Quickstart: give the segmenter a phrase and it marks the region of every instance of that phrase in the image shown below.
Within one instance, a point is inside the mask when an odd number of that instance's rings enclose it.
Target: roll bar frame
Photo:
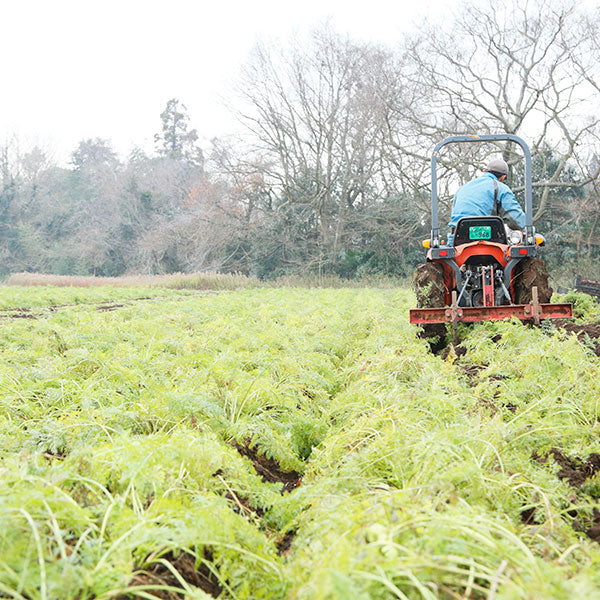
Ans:
[[[517,143],[523,150],[525,161],[525,213],[526,217],[525,236],[527,244],[533,245],[535,241],[535,230],[533,226],[532,181],[532,162],[530,150],[526,142],[521,138],[512,134],[490,134],[488,135],[461,135],[448,137],[434,147],[431,159],[432,214],[431,247],[440,247],[440,241],[438,211],[437,166],[437,157],[441,148],[450,143],[475,142],[510,141]]]

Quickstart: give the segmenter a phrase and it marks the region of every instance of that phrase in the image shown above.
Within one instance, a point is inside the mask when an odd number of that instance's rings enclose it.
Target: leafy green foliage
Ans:
[[[558,302],[571,303],[573,306],[573,313],[575,317],[582,319],[583,322],[597,322],[600,318],[600,303],[591,296],[583,293],[572,291],[570,291],[564,294],[556,294],[552,297]]]
[[[168,289],[164,287],[151,287],[133,286],[124,288],[107,285],[96,287],[53,287],[45,285],[33,286],[15,286],[0,287],[0,310],[18,312],[20,308],[36,308],[40,307],[63,308],[67,305],[71,305],[127,301],[139,299],[145,300],[155,297],[177,297],[191,292],[181,290],[177,291]]]
[[[484,324],[463,330],[463,355],[433,356],[406,316],[415,298],[405,290],[341,289],[252,289],[208,295],[153,289],[0,288],[0,306],[36,307],[34,319],[6,317],[0,336],[0,451],[0,596],[37,599],[154,597],[180,589],[190,598],[211,596],[182,565],[191,564],[222,598],[411,598],[600,598],[599,544],[585,536],[598,502],[598,473],[574,487],[562,473],[555,449],[581,463],[598,451],[598,357],[572,335],[549,326],[531,329],[519,323]],[[119,303],[115,310],[99,310],[95,302]],[[43,310],[44,303],[63,305],[56,310]],[[301,483],[285,478],[285,473],[295,472]]]

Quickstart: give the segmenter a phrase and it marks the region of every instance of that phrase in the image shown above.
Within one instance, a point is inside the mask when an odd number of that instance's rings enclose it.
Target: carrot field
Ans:
[[[600,599],[600,360],[595,325],[600,316],[596,303],[574,294],[579,323],[535,328],[514,321],[460,328],[460,344],[435,354],[407,318],[415,296],[404,289],[246,289],[217,292],[137,287],[15,287],[0,287],[0,596],[22,600],[135,598],[310,599],[488,599]]]

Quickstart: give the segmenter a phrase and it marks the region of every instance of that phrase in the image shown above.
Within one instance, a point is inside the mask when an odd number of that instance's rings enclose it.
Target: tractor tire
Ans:
[[[417,299],[417,308],[439,308],[445,306],[446,286],[444,280],[443,266],[430,261],[417,266],[413,281],[413,286]],[[446,325],[442,323],[438,324],[432,324],[422,325],[423,332],[419,337],[429,339],[432,351],[436,352],[445,346]]]
[[[531,290],[535,285],[538,289],[538,298],[540,303],[549,303],[553,292],[548,283],[549,274],[545,263],[540,258],[525,258],[517,264],[514,270],[513,287],[516,304],[526,304],[530,303],[532,299],[532,295]]]
[[[437,263],[432,262],[429,262],[418,265],[414,276],[413,285],[414,290],[417,297],[417,308],[437,308],[445,306],[445,299],[446,287],[444,282],[443,267]]]

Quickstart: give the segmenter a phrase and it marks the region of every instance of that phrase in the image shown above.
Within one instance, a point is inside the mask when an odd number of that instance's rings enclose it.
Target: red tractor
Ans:
[[[542,319],[572,317],[571,304],[549,304],[552,291],[548,284],[548,274],[545,264],[537,257],[538,247],[546,242],[542,235],[536,234],[533,225],[531,170],[531,155],[527,144],[519,137],[508,134],[474,136],[454,136],[445,139],[434,147],[431,164],[432,178],[432,227],[430,239],[423,242],[423,246],[428,249],[426,263],[418,266],[414,282],[419,307],[410,311],[410,322],[423,325],[426,336],[441,335],[445,330],[444,323],[452,323],[455,331],[457,322],[468,323],[516,318],[537,323]],[[444,245],[439,234],[436,160],[440,149],[447,144],[457,142],[484,142],[489,141],[514,141],[522,147],[525,158],[525,205],[526,223],[524,232],[512,231],[509,239],[502,219],[498,216],[474,216],[460,219],[456,227],[453,246]]]

